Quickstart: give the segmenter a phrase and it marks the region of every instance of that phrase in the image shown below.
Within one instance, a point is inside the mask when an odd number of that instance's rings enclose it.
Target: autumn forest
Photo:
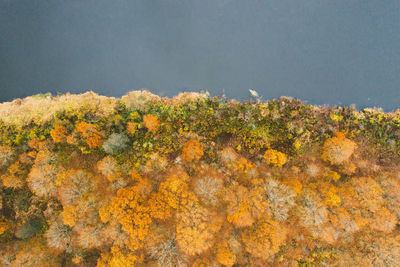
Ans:
[[[96,266],[100,267],[147,266],[197,266],[400,266],[400,111],[386,112],[376,108],[358,110],[353,107],[312,106],[290,97],[283,97],[265,102],[251,100],[243,102],[228,99],[224,96],[212,97],[205,93],[182,93],[172,98],[163,98],[144,90],[131,92],[121,98],[101,96],[91,92],[79,95],[68,94],[54,96],[47,94],[37,95],[0,104],[0,266]]]

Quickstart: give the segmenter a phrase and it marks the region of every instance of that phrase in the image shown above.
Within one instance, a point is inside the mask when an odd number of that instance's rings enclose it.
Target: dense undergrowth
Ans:
[[[146,91],[134,91],[119,99],[100,96],[91,92],[80,95],[40,95],[0,104],[0,175],[2,180],[0,199],[0,266],[395,266],[400,265],[400,112],[385,113],[377,109],[356,110],[350,107],[316,107],[291,98],[283,97],[267,102],[240,102],[198,93],[183,93],[171,99],[161,98]]]

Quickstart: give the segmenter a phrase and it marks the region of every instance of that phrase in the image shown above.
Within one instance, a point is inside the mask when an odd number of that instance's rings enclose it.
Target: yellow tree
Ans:
[[[110,252],[103,253],[102,252],[100,257],[97,262],[97,267],[134,267],[136,262],[137,263],[141,263],[141,259],[137,256],[129,251],[113,246]]]
[[[282,166],[286,163],[287,159],[286,160],[286,155],[283,153],[273,149],[269,149],[265,152],[264,156],[264,160],[265,158],[267,164],[270,165],[281,167]]]
[[[253,256],[267,260],[279,251],[281,245],[284,245],[286,241],[287,230],[283,225],[276,221],[264,217],[256,222],[253,226],[244,230],[242,234],[242,240],[245,246],[245,250]]]
[[[225,266],[231,267],[231,266],[235,264],[236,260],[236,256],[233,252],[229,245],[226,241],[222,241],[216,245],[216,258],[219,263]]]
[[[126,247],[133,251],[134,251],[142,247],[149,230],[149,227],[152,221],[150,214],[150,209],[148,205],[148,195],[143,193],[139,186],[136,185],[125,188],[119,189],[116,196],[112,198],[109,204],[104,206],[98,211],[102,222],[106,223],[115,221],[119,223],[122,229],[129,237]]]
[[[199,204],[197,199],[193,193],[189,194],[188,202],[177,214],[177,218],[178,222],[176,226],[176,240],[182,251],[189,256],[200,254],[209,248],[213,245],[215,233],[219,230],[222,224],[221,217],[214,213],[210,212]]]

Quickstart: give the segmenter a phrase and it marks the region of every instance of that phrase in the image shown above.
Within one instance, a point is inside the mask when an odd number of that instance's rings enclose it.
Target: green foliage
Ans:
[[[15,234],[17,238],[24,239],[25,239],[29,238],[39,233],[43,228],[42,221],[36,218],[35,218],[30,220],[25,223],[20,227],[18,229]]]

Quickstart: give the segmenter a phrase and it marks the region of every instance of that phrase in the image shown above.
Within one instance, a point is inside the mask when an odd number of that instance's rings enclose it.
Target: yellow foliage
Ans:
[[[246,187],[239,185],[233,186],[226,191],[224,197],[225,201],[228,202],[227,212],[228,212],[227,218],[228,222],[232,223],[236,227],[244,227],[251,226],[254,222],[255,217],[260,216],[267,207],[268,203],[262,196],[262,188],[257,186],[250,191]]]
[[[195,140],[190,140],[184,144],[184,146],[182,150],[182,158],[187,161],[189,162],[200,159],[203,155],[204,154],[203,150],[199,141]]]
[[[320,181],[315,185],[316,189],[324,199],[324,203],[330,208],[340,206],[341,202],[341,200],[338,194],[337,189],[336,187],[328,182],[322,181]],[[313,185],[314,184],[309,185],[312,187]]]
[[[119,189],[116,196],[111,200],[109,204],[102,207],[99,211],[100,218],[105,223],[114,220],[121,224],[122,229],[130,238],[129,242],[126,246],[133,251],[142,247],[149,230],[149,227],[152,221],[150,215],[150,209],[148,205],[148,200],[147,196],[139,193],[138,190],[138,185],[125,188]]]
[[[6,187],[18,189],[18,188],[22,188],[24,186],[24,182],[21,178],[21,177],[13,175],[4,175],[2,176],[1,177],[2,181],[4,186]]]
[[[97,263],[97,267],[134,267],[136,262],[141,262],[140,258],[133,254],[129,252],[123,250],[119,248],[113,246],[112,248],[111,246],[111,252],[105,253],[101,253],[101,257],[98,259]]]
[[[171,216],[172,215],[172,211],[171,207],[168,203],[168,201],[164,196],[162,193],[156,192],[158,193],[153,193],[152,196],[149,201],[150,213],[153,218],[160,219],[165,219]]]
[[[157,117],[151,114],[147,114],[143,116],[143,121],[144,125],[148,130],[150,132],[155,132],[159,129],[160,125],[159,121]]]
[[[247,160],[246,158],[242,157],[236,162],[236,163],[234,167],[234,171],[239,171],[245,173],[246,173],[251,169],[255,167],[255,165]]]
[[[69,226],[72,227],[75,225],[77,218],[77,211],[75,206],[73,205],[68,205],[63,208],[62,216],[64,224]]]
[[[205,208],[200,206],[197,199],[194,194],[190,193],[188,204],[177,214],[178,223],[176,227],[176,240],[182,251],[186,254],[192,256],[201,253],[211,247],[213,243],[215,233],[221,228],[222,220],[216,214],[212,214]]]
[[[245,245],[246,251],[255,257],[258,257],[267,260],[271,256],[275,254],[279,251],[279,247],[285,243],[286,239],[287,232],[286,228],[279,223],[275,221],[269,219],[265,217],[256,222],[251,228],[246,228],[242,234],[242,240]]]
[[[189,200],[189,194],[188,187],[187,183],[183,181],[179,178],[177,176],[168,177],[165,181],[160,184],[159,189],[159,193],[160,193],[162,197],[171,208],[175,209],[179,209],[183,206],[187,205]]]
[[[195,260],[192,266],[193,267],[210,267],[210,263],[209,259],[205,258],[199,258]]]
[[[227,244],[219,244],[216,249],[216,257],[218,262],[223,265],[226,266],[230,267],[235,264],[236,261],[236,257],[232,250],[231,250]]]
[[[266,160],[267,164],[280,167],[284,165],[286,162],[286,155],[283,153],[273,149],[269,149],[265,152],[264,156],[265,160]]]
[[[321,158],[326,161],[332,164],[340,164],[346,161],[350,158],[357,146],[355,142],[351,140],[346,138],[344,134],[340,132],[336,132],[334,137],[330,138],[326,140],[323,146],[323,150]]]
[[[137,131],[138,127],[138,123],[133,122],[129,121],[126,126],[126,130],[128,134],[128,135],[133,136]]]
[[[327,180],[332,180],[336,182],[341,178],[340,174],[336,173],[338,172],[332,171],[328,170],[330,171],[325,172],[325,174],[324,175]]]

